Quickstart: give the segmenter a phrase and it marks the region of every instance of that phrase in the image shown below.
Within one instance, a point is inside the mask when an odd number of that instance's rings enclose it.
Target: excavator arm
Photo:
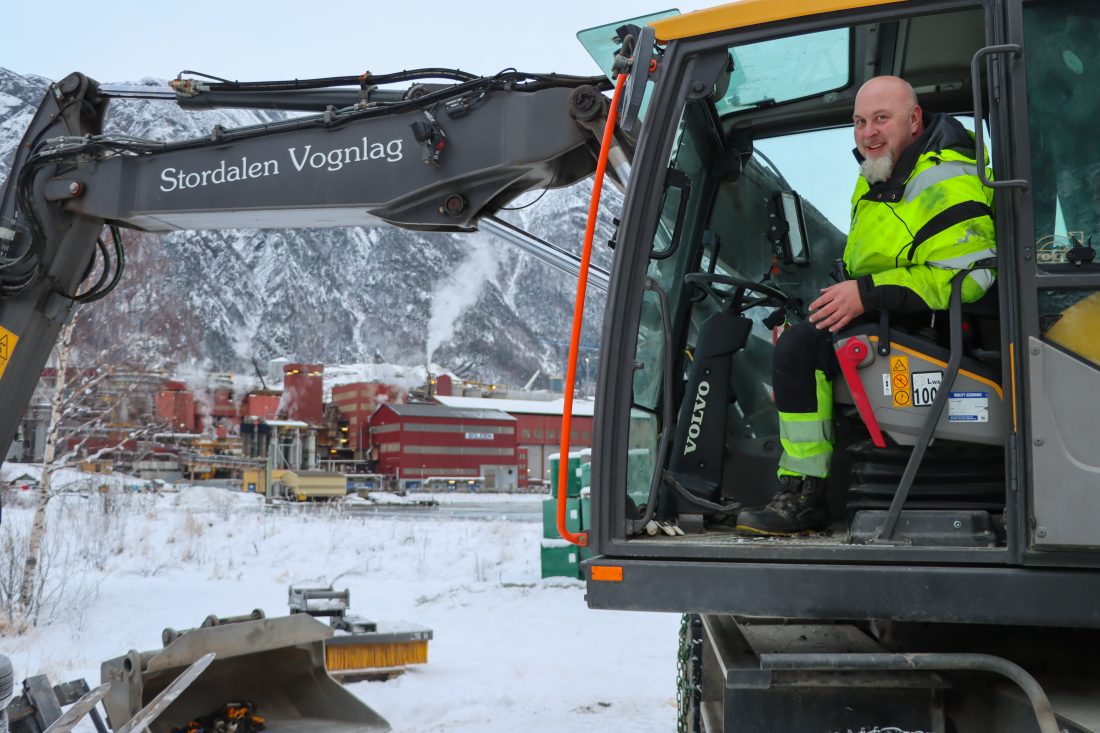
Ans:
[[[543,250],[559,267],[570,258],[549,244],[503,226],[493,215],[525,191],[568,186],[591,174],[595,167],[596,131],[608,105],[600,90],[604,79],[510,73],[484,79],[457,72],[449,78],[457,84],[418,85],[402,92],[379,92],[380,78],[359,79],[359,90],[329,89],[350,80],[210,84],[178,79],[170,90],[102,86],[77,72],[50,86],[18,150],[0,199],[0,457],[12,440],[58,332],[78,302],[86,302],[106,295],[119,275],[121,243],[117,227],[149,231],[390,225],[427,231],[474,231],[484,222],[486,228],[530,250]],[[163,142],[102,133],[111,97],[168,97],[186,108],[212,105],[320,112],[238,129],[215,128],[203,138]],[[113,258],[115,275],[86,283],[93,270],[106,273]],[[97,250],[104,259],[104,268],[94,267]]]

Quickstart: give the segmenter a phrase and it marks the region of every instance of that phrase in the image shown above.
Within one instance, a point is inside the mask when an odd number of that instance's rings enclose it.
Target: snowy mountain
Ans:
[[[245,230],[178,232],[162,236],[124,231],[128,268],[117,291],[95,305],[87,337],[97,349],[112,341],[137,341],[146,355],[145,368],[195,363],[210,371],[250,371],[253,357],[261,361],[279,357],[309,362],[346,363],[369,361],[377,352],[392,363],[421,364],[429,359],[467,378],[521,385],[538,369],[543,375],[563,373],[576,281],[488,234],[455,235],[406,231],[394,228],[353,229]],[[106,129],[145,138],[175,140],[206,135],[214,126],[235,127],[278,119],[278,112],[232,110],[184,112],[172,103],[114,100]],[[569,189],[550,191],[531,207],[501,215],[558,246],[580,251],[592,179]],[[8,176],[13,153],[49,81],[0,69],[0,183]],[[603,245],[611,235],[610,216],[620,208],[618,194],[605,188],[603,220],[596,236],[596,263],[610,268],[610,252]],[[584,343],[598,345],[603,293],[589,288]],[[140,84],[163,85],[164,81],[145,79]],[[529,193],[516,206],[537,196]]]

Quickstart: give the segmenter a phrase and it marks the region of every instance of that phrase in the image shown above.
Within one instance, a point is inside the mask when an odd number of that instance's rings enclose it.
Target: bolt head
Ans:
[[[462,213],[467,208],[467,202],[464,196],[460,194],[452,194],[446,198],[443,205],[439,211],[445,215],[452,216],[456,216]]]
[[[596,100],[594,95],[587,93],[578,93],[575,98],[575,103],[578,109],[582,111],[589,111],[595,106]]]

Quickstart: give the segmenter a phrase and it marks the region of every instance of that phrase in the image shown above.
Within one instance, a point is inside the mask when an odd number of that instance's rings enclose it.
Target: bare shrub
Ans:
[[[196,539],[202,536],[205,530],[202,522],[196,518],[192,512],[188,510],[183,523],[183,532],[188,538]]]
[[[85,547],[86,536],[78,524],[68,521],[63,513],[58,513],[56,530],[46,534],[40,547],[36,573],[27,604],[21,600],[24,571],[29,546],[30,526],[7,521],[0,529],[0,618],[4,619],[10,633],[22,633],[34,626],[50,623],[71,608],[83,606],[93,601],[99,588],[84,572],[87,566]]]
[[[135,571],[140,577],[145,578],[155,577],[168,572],[174,568],[173,564],[166,562],[158,562],[154,560],[150,560],[139,567]]]
[[[218,518],[225,522],[230,521],[234,515],[234,510],[237,505],[237,497],[228,491],[218,493],[212,503],[213,510]]]
[[[4,507],[9,509],[22,508],[33,508],[35,501],[35,496],[34,492],[17,489],[8,489],[3,492],[2,501]]]
[[[102,492],[96,491],[90,495],[87,504],[73,508],[81,515],[72,519],[85,528],[86,541],[84,545],[84,554],[91,567],[99,571],[106,570],[109,559],[124,553],[130,515],[119,500],[117,492],[111,491]]]

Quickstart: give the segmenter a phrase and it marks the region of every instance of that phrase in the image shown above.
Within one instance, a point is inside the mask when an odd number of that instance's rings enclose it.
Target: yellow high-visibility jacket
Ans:
[[[902,153],[889,180],[871,186],[861,174],[852,197],[852,220],[843,260],[850,276],[858,280],[864,308],[909,311],[948,309],[951,277],[974,262],[995,256],[995,233],[993,217],[993,191],[982,184],[977,175],[973,135],[951,116],[938,115],[915,143]],[[975,270],[965,278],[962,290],[962,302],[975,302],[990,288],[995,278],[992,270]]]

